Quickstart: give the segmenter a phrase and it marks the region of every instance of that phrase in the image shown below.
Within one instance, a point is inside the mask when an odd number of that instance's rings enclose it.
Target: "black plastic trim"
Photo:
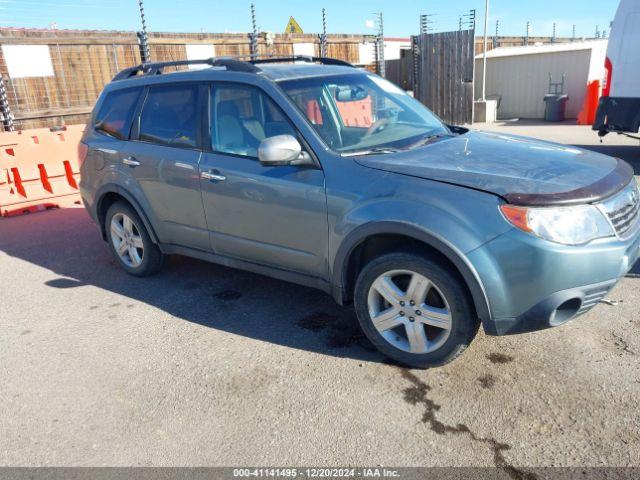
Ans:
[[[331,287],[330,283],[321,278],[266,265],[252,262],[222,255],[207,251],[182,246],[173,244],[158,244],[164,254],[176,254],[188,256],[211,262],[216,264],[239,269],[293,283],[318,289],[327,293],[331,293]]]
[[[598,181],[588,186],[565,192],[545,194],[509,193],[501,196],[509,203],[515,205],[530,206],[573,205],[596,202],[612,196],[627,186],[634,176],[634,170],[629,164],[617,158],[617,165],[613,171],[605,177]]]

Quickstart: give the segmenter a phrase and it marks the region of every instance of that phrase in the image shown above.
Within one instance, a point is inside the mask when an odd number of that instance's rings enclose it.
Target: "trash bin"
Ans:
[[[544,96],[545,110],[544,120],[548,122],[557,122],[564,121],[565,119],[566,104],[568,100],[568,95],[564,94],[548,94]]]

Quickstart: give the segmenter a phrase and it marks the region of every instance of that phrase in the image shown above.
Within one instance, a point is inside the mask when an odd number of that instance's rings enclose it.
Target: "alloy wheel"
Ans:
[[[368,309],[371,320],[375,328],[386,341],[395,347],[406,352],[417,354],[423,354],[435,351],[442,346],[451,333],[452,319],[450,306],[440,289],[428,278],[416,272],[408,270],[393,270],[380,275],[371,285],[368,295]]]
[[[123,213],[116,213],[112,218],[110,224],[111,240],[116,253],[125,265],[134,268],[138,267],[142,263],[144,255],[144,246],[142,237],[139,229],[130,217]]]

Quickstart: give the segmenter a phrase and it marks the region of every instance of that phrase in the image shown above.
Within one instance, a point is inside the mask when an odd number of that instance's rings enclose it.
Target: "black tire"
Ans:
[[[471,299],[464,283],[458,273],[437,258],[413,253],[398,252],[383,255],[371,261],[360,271],[355,285],[354,298],[355,309],[361,328],[370,341],[385,355],[396,361],[413,368],[425,368],[443,365],[450,362],[460,355],[476,336],[480,322],[475,313]],[[449,336],[440,347],[433,351],[424,354],[412,353],[398,348],[385,339],[374,325],[369,312],[368,300],[370,288],[377,278],[391,270],[408,270],[422,275],[430,280],[446,299],[450,309],[451,325]]]
[[[153,275],[161,269],[164,261],[164,256],[160,249],[152,240],[143,222],[133,208],[127,203],[119,201],[112,204],[108,210],[105,219],[105,228],[108,245],[119,264],[126,272],[133,276],[142,277]],[[119,214],[123,214],[129,217],[132,221],[142,240],[143,248],[142,260],[140,264],[134,267],[125,263],[115,249],[114,243],[110,226],[113,217]]]

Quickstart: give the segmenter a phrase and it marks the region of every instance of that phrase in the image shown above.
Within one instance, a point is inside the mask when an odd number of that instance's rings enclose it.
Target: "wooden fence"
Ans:
[[[416,62],[415,70],[417,76],[414,82],[414,96],[445,121],[454,124],[472,123],[473,116],[474,49],[474,30],[462,30],[458,31],[419,35],[415,39],[415,46],[417,50],[414,58]]]
[[[59,30],[15,29],[0,28],[0,45],[47,45],[53,69],[53,75],[12,78],[6,64],[4,52],[0,47],[0,73],[4,81],[9,105],[15,120],[16,128],[27,128],[48,127],[85,122],[99,93],[118,71],[140,63],[140,50],[135,32],[115,31],[81,31]],[[187,59],[188,45],[213,45],[217,56],[249,55],[250,51],[249,34],[181,33],[149,33],[150,56],[153,61],[167,61]],[[288,56],[299,52],[319,54],[319,35],[276,34],[272,39],[261,33],[258,43],[259,54]],[[359,64],[362,45],[374,44],[374,36],[358,35],[328,35],[328,56]]]

